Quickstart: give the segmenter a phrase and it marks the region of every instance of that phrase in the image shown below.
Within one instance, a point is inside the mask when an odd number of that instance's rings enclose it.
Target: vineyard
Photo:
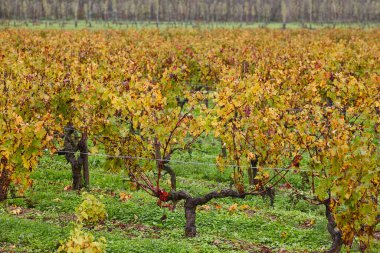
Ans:
[[[1,252],[209,252],[380,252],[380,213],[379,209],[380,169],[380,30],[338,29],[306,30],[234,29],[177,29],[70,31],[6,29],[0,31],[0,246]]]

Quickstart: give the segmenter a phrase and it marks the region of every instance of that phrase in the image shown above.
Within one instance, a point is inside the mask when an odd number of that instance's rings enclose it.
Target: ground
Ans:
[[[75,27],[75,20],[66,20],[62,21],[52,20],[46,20],[34,22],[30,21],[28,22],[11,20],[9,21],[4,21],[0,22],[0,28],[15,28],[38,29],[91,29],[95,30],[102,29],[130,29],[153,28],[157,26],[155,22],[133,22],[129,21],[113,22],[110,20],[109,22],[99,21],[92,21],[91,26],[86,22],[82,20],[78,21]],[[279,22],[274,22],[266,24],[262,23],[254,23],[222,22],[215,22],[211,23],[201,22],[184,23],[178,22],[160,22],[159,28],[163,29],[177,27],[187,28],[191,27],[208,29],[209,28],[258,28],[263,27],[273,29],[282,29],[283,24]],[[380,23],[369,23],[364,26],[363,24],[351,23],[343,24],[335,24],[336,28],[351,28],[355,29],[362,28],[375,28],[379,27]],[[334,25],[330,23],[314,23],[310,26],[314,29],[333,28]],[[303,28],[300,23],[288,23],[286,28],[295,29]],[[309,23],[304,24],[309,28]]]
[[[109,216],[104,224],[85,228],[97,237],[104,236],[107,241],[107,252],[321,252],[330,245],[330,239],[326,229],[324,210],[321,206],[312,206],[302,201],[295,201],[285,187],[280,187],[277,191],[274,207],[269,206],[269,200],[258,197],[250,197],[244,200],[230,199],[216,200],[198,209],[197,216],[198,237],[192,239],[184,238],[184,216],[183,203],[179,203],[174,212],[158,207],[155,199],[142,191],[131,191],[123,172],[116,172],[105,171],[104,158],[90,157],[91,177],[91,193],[99,197],[106,207]],[[0,252],[51,252],[56,250],[60,243],[67,238],[75,220],[75,208],[81,201],[81,193],[67,189],[71,182],[70,168],[63,157],[46,155],[41,161],[38,169],[31,174],[34,180],[33,187],[27,191],[24,198],[10,199],[0,205]],[[223,188],[228,187],[229,171],[223,173],[213,166],[209,165],[172,163],[178,174],[178,188],[187,190],[193,194],[200,194]],[[218,149],[215,143],[198,144],[192,153],[182,153],[172,159],[186,161],[213,162],[212,156]],[[132,198],[123,201],[119,198],[121,191]],[[292,176],[293,183],[297,183],[297,176]],[[374,252],[380,250],[378,243]]]

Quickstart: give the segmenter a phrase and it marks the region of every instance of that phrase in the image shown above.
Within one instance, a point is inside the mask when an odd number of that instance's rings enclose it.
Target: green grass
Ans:
[[[128,182],[123,179],[123,173],[114,174],[104,171],[104,161],[92,156],[90,160],[91,172],[92,193],[100,198],[105,205],[108,213],[108,218],[104,224],[88,229],[96,237],[104,236],[107,241],[107,252],[260,252],[267,248],[275,252],[283,248],[291,252],[321,252],[329,247],[330,239],[326,229],[326,222],[323,208],[309,205],[301,201],[294,202],[286,191],[277,191],[274,207],[270,207],[268,201],[259,197],[250,197],[246,199],[220,199],[209,203],[210,210],[198,210],[197,215],[198,237],[190,239],[183,237],[185,220],[182,201],[174,212],[159,208],[156,204],[156,199],[141,191],[133,192],[129,190]],[[80,193],[73,191],[65,191],[64,187],[71,184],[70,168],[63,157],[44,157],[40,162],[39,168],[32,174],[34,181],[33,187],[26,194],[26,198],[10,199],[0,205],[0,252],[52,252],[56,250],[60,242],[66,239],[73,226],[75,208],[81,201]],[[195,195],[205,193],[215,189],[228,187],[229,172],[221,173],[214,167],[178,164],[172,164],[178,175],[178,188],[187,190]],[[212,163],[214,154],[219,148],[218,143],[208,140],[197,144],[191,155],[187,153],[178,154],[172,159],[205,162]],[[133,198],[125,202],[121,202],[118,195],[122,190],[131,194]],[[248,205],[248,209],[229,213],[228,208],[235,203],[239,206]],[[11,213],[17,207],[21,207],[22,213],[18,214]],[[309,227],[304,225],[312,219],[316,223]],[[164,223],[160,219],[164,213],[168,216]],[[375,253],[380,249],[377,244]]]
[[[63,29],[67,30],[80,29],[90,29],[94,30],[109,29],[131,29],[156,28],[157,24],[154,22],[140,22],[126,21],[114,22],[110,21],[106,22],[100,20],[91,22],[91,25],[85,21],[81,20],[77,21],[77,27],[74,20],[67,20],[63,21],[55,20],[45,20],[37,22],[13,20],[8,20],[0,22],[0,28],[16,28],[39,29]],[[176,22],[160,22],[158,27],[162,29],[178,27],[181,28],[201,28],[205,29],[212,28],[257,28],[282,29],[282,23],[276,22],[272,22],[267,24],[261,23],[218,22],[206,23],[208,22],[194,22],[190,23]],[[335,25],[336,28],[363,28],[362,24],[354,23],[340,23]],[[310,25],[313,29],[334,28],[333,24],[323,23],[314,23]],[[300,23],[288,23],[286,28],[291,29],[303,28]],[[371,23],[363,27],[365,28],[375,28],[379,27],[379,23]],[[309,27],[309,23],[304,24]]]

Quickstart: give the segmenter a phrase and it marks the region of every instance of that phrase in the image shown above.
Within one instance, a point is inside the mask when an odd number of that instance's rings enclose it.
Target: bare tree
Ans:
[[[288,10],[286,9],[288,8],[287,5],[286,0],[282,0],[281,3],[281,10],[282,18],[282,22],[283,26],[282,24],[283,29],[286,29],[287,21]]]
[[[90,27],[92,20],[102,20],[107,23],[111,19],[115,22],[122,20],[135,21],[133,22],[144,21],[155,22],[157,26],[161,22],[185,22],[200,21],[212,23],[217,22],[235,22],[239,23],[258,22],[266,23],[273,22],[282,22],[284,28],[291,22],[300,22],[303,26],[307,22],[311,28],[313,23],[317,22],[326,23],[360,23],[365,26],[371,23],[380,21],[380,0],[374,0],[256,0],[11,0],[0,0],[0,20],[10,19],[26,21],[50,20],[55,19],[63,25],[64,21],[73,20],[76,26],[79,20],[86,20]]]

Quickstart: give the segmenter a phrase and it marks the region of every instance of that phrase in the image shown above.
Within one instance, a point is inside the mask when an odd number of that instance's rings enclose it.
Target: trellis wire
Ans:
[[[80,154],[97,157],[115,158],[124,159],[139,160],[154,161],[169,162],[181,164],[195,165],[212,166],[216,167],[220,166],[224,167],[241,168],[253,168],[266,170],[285,171],[307,172],[316,172],[312,170],[302,169],[281,168],[269,167],[254,167],[241,165],[239,166],[231,164],[221,165],[220,165],[213,163],[196,162],[176,160],[150,158],[144,157],[125,155],[115,155],[96,153],[92,153],[88,152],[86,153],[82,152],[64,151],[60,151],[60,153],[73,154]],[[374,171],[380,171],[380,168],[378,168]]]

